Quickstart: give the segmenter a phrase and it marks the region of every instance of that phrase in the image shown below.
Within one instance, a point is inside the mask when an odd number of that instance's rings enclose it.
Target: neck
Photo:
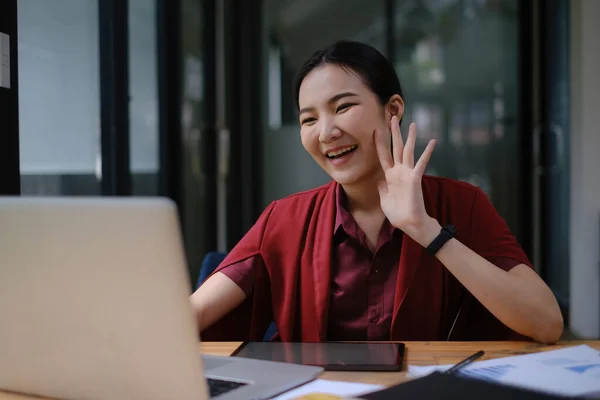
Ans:
[[[372,179],[368,179],[364,181],[351,184],[343,185],[342,186],[347,198],[347,207],[350,212],[372,212],[381,211],[380,199],[377,185],[377,181],[384,178],[378,175]]]

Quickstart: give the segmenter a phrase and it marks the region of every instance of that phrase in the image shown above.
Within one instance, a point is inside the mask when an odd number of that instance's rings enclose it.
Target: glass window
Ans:
[[[498,211],[505,219],[515,234],[519,236],[519,174],[517,113],[519,104],[518,91],[518,0],[487,0],[469,1],[447,0],[410,1],[397,0],[395,22],[396,67],[405,92],[406,111],[402,131],[407,132],[410,122],[416,122],[419,135],[417,151],[421,153],[430,137],[439,140],[430,163],[428,173],[467,181],[478,186],[488,194]]]
[[[20,143],[21,190],[25,195],[67,195],[82,194],[91,195],[100,193],[101,167],[99,85],[98,5],[96,0],[56,0],[50,1],[18,0],[18,28]]]
[[[132,195],[156,195],[158,191],[159,152],[158,145],[159,140],[158,121],[158,92],[157,69],[156,10],[156,2],[145,0],[129,0],[129,49],[130,53],[129,62],[130,102],[130,162],[132,177]]]
[[[301,143],[296,108],[293,97],[293,78],[307,58],[318,49],[341,39],[358,40],[372,45],[385,54],[385,0],[366,1],[362,0],[290,0],[286,1],[274,0],[265,0],[265,17],[268,41],[265,46],[267,50],[264,63],[267,77],[265,101],[265,108],[267,116],[264,131],[262,165],[263,174],[262,181],[263,190],[262,199],[264,207],[273,200],[295,192],[315,187],[330,179],[306,152]]]
[[[204,115],[203,110],[204,105],[203,72],[202,34],[203,22],[202,4],[200,0],[183,0],[181,13],[182,28],[182,67],[183,71],[182,80],[182,157],[181,162],[184,192],[183,196],[182,213],[184,217],[183,228],[190,272],[193,279],[197,276],[203,258],[207,250],[204,246],[207,230],[215,228],[206,226],[205,209],[207,195],[216,195],[206,193],[206,178],[201,160],[201,132]]]

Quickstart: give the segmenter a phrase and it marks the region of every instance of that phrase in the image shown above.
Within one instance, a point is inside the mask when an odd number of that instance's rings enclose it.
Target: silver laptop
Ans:
[[[269,398],[312,380],[322,372],[322,368],[238,358],[201,356],[197,330],[189,299],[191,291],[176,210],[171,202],[161,199],[120,198],[0,198],[0,390],[33,394],[62,399],[83,399],[204,400],[210,397],[211,387],[220,393],[219,400]]]

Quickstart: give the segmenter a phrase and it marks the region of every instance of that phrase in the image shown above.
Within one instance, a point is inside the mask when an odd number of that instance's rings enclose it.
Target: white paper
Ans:
[[[476,362],[461,370],[461,374],[470,377],[552,393],[573,396],[600,394],[600,352],[586,345],[583,345],[556,350],[519,356],[514,356]],[[408,371],[411,376],[418,377],[426,375],[435,371],[445,371],[453,365],[439,365],[437,366],[409,366]]]
[[[0,32],[0,87],[10,88],[10,38],[7,34]]]
[[[274,398],[276,400],[290,400],[313,393],[318,393],[341,396],[357,396],[383,389],[385,386],[379,385],[367,384],[325,380],[321,379],[317,379],[295,389]]]

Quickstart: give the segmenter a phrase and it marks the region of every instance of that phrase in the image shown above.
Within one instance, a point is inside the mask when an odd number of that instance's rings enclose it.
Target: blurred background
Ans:
[[[596,128],[600,123],[600,27],[600,0],[1,0],[0,11],[3,71],[0,87],[0,194],[34,195],[169,196],[179,205],[191,279],[196,280],[204,254],[213,250],[228,251],[249,228],[270,201],[329,181],[301,146],[292,90],[293,76],[312,52],[339,39],[359,40],[375,46],[394,63],[405,91],[406,112],[403,127],[414,121],[418,127],[420,150],[430,137],[439,141],[427,173],[468,181],[484,189],[558,299],[571,332],[583,338],[600,338],[600,134]]]

